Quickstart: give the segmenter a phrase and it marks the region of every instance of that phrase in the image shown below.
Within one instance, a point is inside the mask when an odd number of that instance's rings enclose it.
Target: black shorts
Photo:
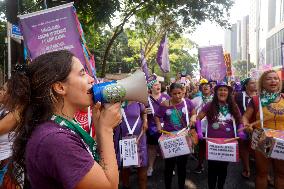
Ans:
[[[159,145],[158,140],[161,135],[161,133],[156,133],[152,134],[151,132],[151,135],[149,131],[146,132],[147,140],[147,144],[152,145],[158,145],[158,143]]]

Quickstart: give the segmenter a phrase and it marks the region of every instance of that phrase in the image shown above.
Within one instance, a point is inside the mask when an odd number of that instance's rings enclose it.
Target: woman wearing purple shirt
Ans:
[[[19,125],[15,130],[15,140],[13,146],[12,162],[16,164],[15,169],[14,176],[17,180],[22,178],[22,173],[25,172],[25,178],[29,179],[30,188],[35,189],[100,189],[105,188],[114,189],[118,187],[119,178],[113,140],[113,129],[117,126],[121,119],[120,108],[120,103],[113,104],[107,108],[101,107],[100,103],[95,104],[93,110],[93,120],[96,127],[96,138],[97,142],[85,131],[81,127],[74,119],[75,112],[93,104],[93,96],[90,91],[94,81],[86,72],[79,59],[74,56],[70,51],[62,50],[41,55],[33,60],[31,64],[27,65],[20,65],[16,67],[11,78],[8,83],[8,95],[7,106],[9,110],[18,110]]]
[[[145,108],[143,104],[137,102],[133,102],[124,102],[122,109],[122,115],[123,117],[122,122],[115,130],[115,142],[116,152],[118,163],[118,165],[121,165],[122,184],[124,189],[130,188],[129,184],[130,170],[129,168],[123,167],[123,162],[120,157],[119,142],[122,138],[132,136],[136,137],[138,142],[137,146],[139,159],[138,168],[138,181],[140,189],[147,189],[147,171],[148,161],[147,148],[145,131],[147,130],[147,117],[145,112]]]
[[[190,100],[184,98],[184,88],[181,84],[177,83],[172,83],[170,86],[170,99],[163,102],[159,108],[155,115],[155,120],[159,131],[164,130],[168,132],[179,131],[185,128],[194,124],[195,120],[192,119],[196,113],[196,112]],[[178,182],[178,188],[183,189],[185,184],[186,173],[187,155],[183,155],[177,157],[169,158],[165,159],[165,167],[164,174],[165,188],[168,189],[172,188],[171,184],[172,180],[173,170],[177,164]],[[162,128],[159,118],[163,118],[164,123],[164,127]],[[186,119],[190,117],[190,120]]]
[[[208,121],[208,125],[207,127],[205,136],[209,138],[235,138],[235,131],[242,126],[241,121],[241,115],[237,105],[234,100],[232,96],[232,88],[225,83],[219,83],[214,89],[214,96],[212,102],[207,104],[198,114],[197,119],[196,125],[199,139],[202,140],[203,136],[201,126],[201,120],[206,116]],[[227,170],[228,162],[208,160],[208,185],[209,189],[215,189],[217,184],[218,189],[223,189],[227,174]],[[244,138],[245,136],[243,132],[239,132],[238,135],[240,138]],[[233,127],[237,124],[236,128]]]
[[[235,100],[240,110],[241,114],[242,115],[243,115],[247,108],[249,104],[252,99],[252,97],[257,95],[257,84],[255,79],[251,78],[246,78],[241,82],[242,84],[242,91],[235,94]],[[241,174],[242,176],[243,177],[248,179],[250,176],[249,156],[250,148],[250,141],[248,137],[248,135],[246,140],[244,140],[240,141],[240,157],[242,161],[243,166],[243,170]]]
[[[169,99],[169,95],[161,93],[161,83],[154,78],[148,83],[148,87],[150,90],[150,94],[148,98],[149,105],[150,106],[146,108],[147,114],[148,123],[147,138],[148,149],[149,163],[147,172],[147,176],[152,176],[153,172],[154,163],[157,155],[158,145],[158,139],[161,135],[158,131],[157,126],[154,119],[154,116],[160,106],[162,102]],[[160,119],[160,122],[163,123],[163,119]]]

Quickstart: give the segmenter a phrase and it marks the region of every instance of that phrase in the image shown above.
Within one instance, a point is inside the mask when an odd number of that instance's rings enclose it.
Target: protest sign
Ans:
[[[177,134],[166,135],[162,135],[159,139],[159,144],[164,158],[168,158],[175,157],[192,153],[193,152],[192,145],[191,141],[188,135],[184,133],[184,134],[177,135]]]
[[[221,161],[230,162],[238,162],[239,160],[239,152],[238,143],[237,141],[231,142],[227,142],[229,143],[224,142],[225,139],[221,138],[216,138],[212,139],[208,139],[206,142],[206,158],[209,160]]]
[[[202,77],[207,79],[210,80],[220,81],[224,79],[226,76],[226,71],[227,73],[226,66],[224,60],[223,49],[221,45],[217,46],[215,46],[203,47],[198,49],[199,60],[201,71],[200,73]]]
[[[224,59],[226,67],[227,76],[232,76],[232,66],[231,57],[230,53],[225,53],[224,55]]]
[[[136,137],[129,137],[127,138],[123,138],[123,139],[119,141],[120,151],[120,157],[123,164],[123,167],[136,166],[138,166],[139,161],[138,160],[138,151],[137,146]]]
[[[252,135],[252,142],[251,147],[261,152],[267,157],[277,159],[284,160],[284,131],[269,129],[255,129]]]
[[[283,160],[284,160],[284,140],[282,139],[274,138],[274,144],[272,149],[270,153],[270,158],[278,159]]]
[[[251,141],[251,148],[255,150],[256,148],[257,150],[258,144],[259,143],[261,136],[262,138],[263,130],[264,129],[257,129],[259,128],[255,129],[254,130],[252,134]]]
[[[19,16],[20,20],[20,26],[22,34],[23,34],[24,42],[28,54],[28,58],[32,60],[42,54],[55,51],[62,50],[68,50],[72,52],[81,62],[87,70],[91,75],[95,75],[94,64],[92,56],[87,49],[85,43],[83,36],[83,32],[77,17],[73,3],[69,3],[63,5],[28,14],[22,15]]]

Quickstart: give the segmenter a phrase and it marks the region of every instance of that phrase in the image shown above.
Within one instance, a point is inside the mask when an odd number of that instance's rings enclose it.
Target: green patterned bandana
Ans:
[[[202,95],[202,99],[205,104],[212,101],[213,97],[212,95],[207,96],[207,97]]]
[[[147,83],[148,90],[149,88],[150,90],[157,81],[156,79],[154,80],[153,80]]]
[[[71,121],[66,119],[62,117],[57,115],[53,115],[51,119],[52,120],[56,123],[67,128],[72,131],[79,135],[86,144],[87,144],[88,148],[92,155],[95,161],[99,163],[100,159],[99,153],[97,151],[97,144],[95,140],[82,128],[78,122],[74,119]]]
[[[280,93],[269,93],[265,91],[262,91],[260,95],[261,105],[264,107],[268,106],[270,104],[275,101],[276,98],[279,97]]]
[[[225,116],[229,113],[229,109],[227,104],[225,105],[219,105],[219,112],[223,113],[221,114]]]
[[[121,103],[121,108],[124,108],[128,106],[128,100],[126,100]]]

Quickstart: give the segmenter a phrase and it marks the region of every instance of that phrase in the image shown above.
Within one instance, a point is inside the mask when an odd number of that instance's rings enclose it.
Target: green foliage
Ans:
[[[233,0],[224,0],[220,1],[212,0],[203,1],[197,0],[73,0],[85,34],[85,39],[90,50],[95,56],[97,70],[100,76],[104,76],[105,72],[128,72],[135,67],[140,66],[140,44],[141,42],[147,59],[149,69],[153,72],[159,73],[159,69],[155,61],[158,45],[163,36],[167,34],[169,38],[171,68],[172,72],[168,75],[173,75],[177,72],[186,70],[189,74],[197,67],[197,58],[189,53],[190,49],[195,48],[195,45],[189,40],[182,37],[185,32],[192,32],[196,26],[207,20],[214,21],[225,28],[229,25],[227,21],[229,14],[229,10],[233,3]],[[20,13],[28,13],[44,9],[42,1],[28,0],[18,0],[20,9]],[[49,7],[62,4],[62,0],[47,0]],[[5,3],[0,1],[0,15],[5,12]],[[2,32],[5,27],[5,22],[0,22],[0,28]],[[1,34],[0,41],[4,39]],[[66,0],[65,2],[70,2],[70,0]]]
[[[217,23],[221,26],[225,27],[229,26],[227,21],[229,14],[229,10],[233,3],[232,0],[215,1],[215,0],[202,1],[196,0],[181,0],[177,1],[163,0],[144,0],[140,1],[136,0],[122,0],[120,1],[123,5],[121,9],[120,8],[121,22],[114,28],[112,37],[109,39],[102,61],[102,76],[105,72],[106,63],[109,58],[110,50],[113,44],[116,39],[123,31],[126,24],[127,23],[131,22],[131,18],[135,16],[135,20],[140,20],[142,24],[144,21],[150,19],[155,20],[157,17],[161,27],[159,28],[164,28],[166,31],[160,30],[158,31],[159,36],[153,39],[161,38],[164,35],[165,31],[170,33],[181,34],[184,32],[189,32],[194,30],[196,26],[207,19],[213,21]],[[135,27],[138,26],[136,22]],[[145,33],[147,30],[145,28]],[[146,53],[147,56],[147,50]]]
[[[235,76],[240,78],[241,79],[245,79],[247,76],[247,70],[249,74],[249,71],[250,73],[251,68],[255,68],[255,65],[254,64],[250,62],[251,63],[247,64],[247,61],[243,60],[243,61],[238,60],[240,61],[235,61],[233,64],[233,66],[235,70],[235,74],[234,74]],[[248,66],[248,70],[247,68]]]

